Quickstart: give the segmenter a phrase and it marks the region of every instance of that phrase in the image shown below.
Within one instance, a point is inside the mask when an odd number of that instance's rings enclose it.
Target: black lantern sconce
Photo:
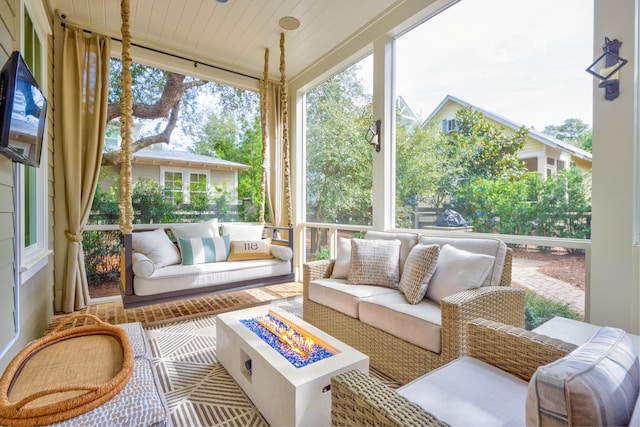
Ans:
[[[375,129],[370,126],[365,135],[365,138],[369,144],[375,148],[376,152],[380,152],[381,146],[380,138],[381,120],[377,120],[375,123]]]
[[[605,36],[605,43],[603,46],[604,53],[593,62],[586,70],[586,71],[603,81],[597,86],[605,89],[605,99],[610,100],[616,99],[619,95],[619,70],[629,61],[619,56],[619,50],[622,43],[618,39],[611,40]]]

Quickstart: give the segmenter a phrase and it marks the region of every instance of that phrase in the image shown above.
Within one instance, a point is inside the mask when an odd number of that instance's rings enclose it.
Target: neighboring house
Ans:
[[[215,188],[223,188],[231,193],[231,203],[237,203],[238,172],[248,169],[248,165],[238,163],[188,152],[164,150],[143,149],[134,153],[132,159],[132,184],[142,178],[146,178],[158,182],[168,193],[174,202],[189,203],[192,194],[206,192],[211,195]],[[108,176],[100,181],[100,187],[105,190],[114,185],[114,179],[115,173],[108,173]]]
[[[530,128],[525,144],[522,150],[518,153],[518,157],[525,163],[527,170],[540,173],[544,178],[563,169],[577,168],[586,171],[591,171],[592,165],[592,154],[573,145],[541,133]],[[442,124],[443,134],[455,130],[456,125],[455,120],[457,111],[461,108],[469,107],[484,114],[484,119],[489,123],[503,129],[505,134],[514,134],[522,125],[489,111],[485,110],[453,96],[447,95],[423,123],[424,127],[434,121]]]

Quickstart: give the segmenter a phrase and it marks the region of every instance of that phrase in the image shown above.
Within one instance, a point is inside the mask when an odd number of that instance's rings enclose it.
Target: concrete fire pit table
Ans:
[[[218,315],[216,326],[216,338],[217,358],[243,390],[270,425],[309,426],[330,425],[331,398],[330,387],[330,378],[339,373],[353,369],[358,369],[368,375],[369,369],[369,357],[318,329],[299,318],[275,306],[261,306]],[[270,310],[276,316],[293,325],[296,330],[305,332],[334,354],[326,358],[298,368],[244,324],[240,322],[268,314]]]

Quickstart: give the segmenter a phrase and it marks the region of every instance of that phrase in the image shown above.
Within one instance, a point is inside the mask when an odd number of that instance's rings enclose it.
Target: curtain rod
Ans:
[[[193,63],[195,68],[199,65],[201,65],[240,76],[260,81],[260,78],[236,71],[227,69],[222,67],[189,58],[179,55],[162,51],[162,50],[157,49],[135,43],[131,43],[131,47],[132,46],[175,58]],[[113,40],[117,41],[121,43],[123,40],[113,37],[109,37]],[[81,29],[86,33],[91,34],[93,31],[86,29]],[[66,25],[63,21],[60,26],[65,27]]]

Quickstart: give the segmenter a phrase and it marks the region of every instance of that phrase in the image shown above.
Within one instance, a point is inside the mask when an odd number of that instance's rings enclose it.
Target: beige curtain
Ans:
[[[82,233],[88,219],[100,171],[106,124],[110,52],[110,38],[94,34],[89,35],[80,30],[66,26],[63,45],[62,92],[59,97],[62,113],[62,151],[66,212],[68,227],[65,233],[67,239],[66,252],[63,256],[66,262],[62,287],[62,311],[71,312],[85,307],[89,299],[82,244]]]
[[[287,226],[289,222],[287,210],[285,194],[284,161],[283,139],[282,104],[280,99],[281,89],[281,85],[273,82],[269,82],[268,91],[269,90],[268,101],[267,129],[269,141],[269,158],[267,163],[268,169],[266,174],[267,184],[267,201],[269,209],[271,222],[275,225],[280,226]]]

